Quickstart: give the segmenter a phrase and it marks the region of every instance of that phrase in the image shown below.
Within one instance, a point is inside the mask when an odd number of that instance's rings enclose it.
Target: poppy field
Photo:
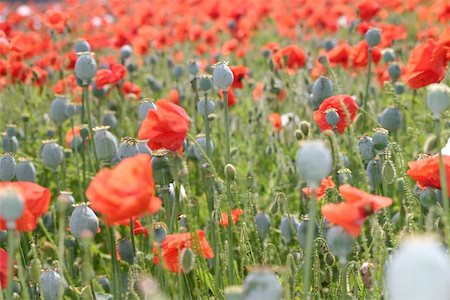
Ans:
[[[446,0],[176,0],[68,0],[60,1],[0,2],[0,300],[121,299],[225,299],[229,300],[338,299],[450,300],[450,71],[450,2]]]

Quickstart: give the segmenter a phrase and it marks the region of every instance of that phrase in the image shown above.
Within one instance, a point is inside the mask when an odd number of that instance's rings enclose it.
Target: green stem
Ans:
[[[130,230],[130,234],[132,246],[133,252],[133,257],[137,256],[136,255],[136,245],[135,241],[134,226],[133,218],[130,218],[130,226],[129,224]]]
[[[92,146],[93,151],[95,160],[95,170],[97,173],[100,168],[99,160],[98,159],[97,155],[96,148],[93,136],[93,129],[91,115],[90,110],[88,93],[89,93],[87,84],[86,86],[85,84],[82,91],[83,97],[83,103],[85,104],[89,130],[90,142]]]
[[[108,227],[110,244],[110,248],[112,261],[112,268],[113,290],[113,295],[114,299],[121,299],[120,286],[120,279],[119,268],[117,259],[116,248],[116,243],[114,233],[114,228],[112,227]]]
[[[368,69],[367,80],[364,98],[363,105],[364,110],[367,111],[367,105],[369,94],[370,82],[371,78],[372,60],[372,56],[373,48],[371,47],[369,47],[368,58]]]
[[[347,263],[341,263],[340,261],[339,266],[340,271],[340,299],[346,299],[347,293],[346,273],[347,267]]]
[[[77,176],[77,180],[79,192],[79,196],[83,201],[84,199],[84,194],[81,179],[80,168],[79,163],[78,152],[78,148],[76,144],[74,148],[74,153],[76,168]],[[75,138],[74,122],[72,118],[70,119],[71,125],[71,129],[74,136],[73,138]]]
[[[13,267],[15,247],[16,242],[15,237],[15,229],[8,229],[7,233],[8,237],[8,259],[7,280],[7,288],[6,299],[12,299],[13,291]]]
[[[309,299],[310,284],[311,280],[312,258],[313,250],[314,236],[316,217],[316,192],[314,187],[313,189],[312,196],[309,202],[309,220],[307,230],[307,235],[305,252],[304,261],[305,259],[304,265],[303,286],[302,284],[303,290],[303,299]]]

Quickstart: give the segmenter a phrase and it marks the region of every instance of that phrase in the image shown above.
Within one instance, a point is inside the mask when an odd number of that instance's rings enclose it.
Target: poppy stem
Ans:
[[[80,171],[79,161],[78,145],[77,146],[74,142],[74,153],[75,161],[77,176],[77,180],[79,192],[79,196],[81,199],[83,203],[84,200],[84,194],[82,186]],[[75,137],[74,123],[73,118],[70,119],[71,129],[73,136],[72,140],[74,141]],[[83,141],[82,144],[83,146]]]
[[[347,284],[346,280],[347,262],[343,263],[340,262],[339,264],[340,274],[340,299],[346,299],[347,293]]]
[[[116,244],[113,227],[108,227],[110,244],[110,248],[112,260],[112,269],[113,289],[113,293],[114,299],[121,299],[120,286],[119,275],[120,277],[117,259],[116,248]]]
[[[14,261],[15,243],[16,245],[15,232],[14,226],[13,228],[9,228],[7,231],[8,239],[8,255],[7,282],[7,288],[6,299],[12,299],[13,291],[13,279]],[[15,222],[14,225],[15,227]]]
[[[90,110],[88,93],[89,93],[88,87],[87,85],[83,85],[82,93],[83,99],[83,104],[85,105],[88,122],[89,132],[90,142],[92,146],[93,151],[95,160],[95,169],[96,173],[99,170],[100,166],[99,161],[97,155],[96,148],[93,136],[93,130],[91,117]]]
[[[367,110],[367,104],[369,95],[369,91],[371,78],[372,60],[372,56],[373,48],[371,47],[369,47],[368,54],[368,70],[366,87],[364,96],[363,101],[363,108],[366,112]]]
[[[136,255],[136,245],[135,241],[134,226],[133,218],[130,218],[130,226],[129,224],[130,230],[130,236],[132,245],[133,253],[133,257],[137,256]]]
[[[306,243],[304,259],[305,259],[304,263],[303,284],[302,283],[303,291],[303,299],[308,299],[310,288],[311,277],[313,248],[314,240],[316,212],[316,191],[314,187],[312,190],[312,195],[309,201],[309,214],[308,212],[309,220],[307,230]]]

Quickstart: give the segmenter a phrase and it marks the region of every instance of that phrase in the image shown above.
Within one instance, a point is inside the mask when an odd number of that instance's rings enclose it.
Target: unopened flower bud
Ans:
[[[281,235],[285,243],[288,244],[291,242],[296,233],[299,226],[299,222],[297,218],[295,217],[290,217],[284,216],[281,221],[280,226]]]
[[[235,180],[236,176],[236,168],[231,164],[227,164],[225,167],[225,171],[224,171],[227,177],[231,179],[231,180]]]
[[[328,78],[323,76],[321,76],[313,83],[312,90],[311,100],[313,109],[317,109],[323,101],[324,100],[332,96],[333,94],[333,85],[332,81]]]
[[[0,181],[12,181],[16,173],[16,167],[17,169],[16,161],[13,154],[11,153],[5,153],[1,156],[0,161]]]
[[[214,85],[223,90],[227,90],[227,89],[232,83],[234,79],[234,76],[231,70],[226,63],[222,62],[220,62],[214,66],[214,70],[212,76]]]
[[[450,88],[446,84],[440,83],[438,84],[433,84],[429,85],[427,91],[428,91],[427,96],[427,104],[428,108],[433,114],[433,119],[440,119],[441,113],[448,109],[450,105]]]
[[[299,126],[300,130],[303,135],[303,137],[307,138],[308,137],[311,126],[311,124],[309,122],[305,121],[301,121]]]
[[[383,60],[387,63],[394,61],[396,57],[395,54],[394,50],[391,48],[386,48],[382,50],[382,56]]]
[[[380,151],[384,150],[387,146],[388,142],[388,131],[383,128],[377,128],[374,133],[372,137],[372,140],[373,146],[376,150]]]
[[[372,140],[372,138],[368,136],[362,136],[358,141],[358,146],[360,154],[364,162],[365,161],[366,162],[374,158],[376,154],[375,151]]]
[[[301,131],[300,130],[296,130],[294,136],[295,134],[295,138],[298,140],[296,141],[299,141],[303,139],[303,135]]]
[[[376,28],[371,28],[366,32],[365,37],[365,39],[371,48],[372,47],[376,46],[380,43],[381,39],[381,33],[380,29]]]
[[[83,233],[88,230],[94,237],[96,235],[99,227],[98,219],[93,210],[85,204],[82,204],[75,207],[70,218],[70,229],[71,233],[74,237],[78,238],[82,237]]]
[[[347,257],[353,250],[355,242],[354,238],[349,234],[340,226],[334,226],[328,230],[326,237],[327,242],[329,246],[330,250],[334,255],[338,257],[341,263],[345,263],[347,261]]]
[[[199,64],[194,60],[190,60],[187,67],[189,74],[194,75],[198,74],[199,70]]]
[[[195,264],[195,255],[193,251],[189,248],[187,247],[182,250],[180,256],[179,255],[180,263],[180,264],[182,271],[186,273],[190,272],[194,268]]]
[[[322,179],[328,176],[332,169],[332,159],[330,151],[326,148],[324,143],[321,141],[306,141],[303,145],[298,152],[296,162],[297,169],[300,175],[303,179],[307,181],[309,187],[313,189],[317,187]]]

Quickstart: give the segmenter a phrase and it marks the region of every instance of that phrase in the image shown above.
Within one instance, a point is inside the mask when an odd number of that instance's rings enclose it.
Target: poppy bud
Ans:
[[[322,76],[321,76],[313,83],[312,90],[311,100],[313,109],[317,109],[323,101],[324,100],[332,96],[333,94],[333,86],[332,82],[329,78]]]
[[[153,226],[153,228],[154,232],[156,241],[161,244],[165,239],[167,235],[167,230],[165,224],[161,223],[158,223]]]
[[[397,81],[401,74],[401,70],[400,66],[396,63],[390,63],[388,67],[388,73],[391,80],[393,82]]]
[[[234,76],[231,70],[228,66],[227,63],[222,62],[215,64],[212,77],[214,85],[223,90],[227,90],[227,89],[232,83],[234,79]]]
[[[446,85],[442,83],[437,84],[432,84],[428,86],[427,100],[427,104],[428,108],[433,114],[433,119],[440,119],[441,113],[445,111],[450,105],[450,88]]]
[[[129,239],[120,239],[118,243],[118,248],[121,259],[125,261],[130,264],[133,264],[134,259],[133,250],[132,244]]]
[[[448,283],[450,282],[450,260],[447,252],[444,246],[439,242],[430,237],[425,236],[405,240],[394,253],[388,263],[386,271],[386,283],[389,299],[395,300],[410,299],[450,299],[450,287]]]
[[[57,199],[56,205],[59,212],[65,213],[68,208],[75,204],[75,200],[72,194],[72,192],[66,191],[61,191]]]
[[[118,121],[116,117],[116,113],[113,111],[107,111],[103,114],[102,119],[102,125],[104,126],[108,126],[108,127],[113,129],[117,126],[118,122]]]
[[[419,199],[422,206],[426,208],[430,208],[437,204],[437,196],[433,189],[431,188],[427,188],[419,191]]]
[[[91,48],[88,42],[84,40],[78,40],[75,44],[74,49],[76,53],[90,52],[91,50]]]
[[[264,240],[269,231],[270,225],[270,218],[268,214],[264,212],[258,212],[256,215],[255,219],[255,223],[256,229],[261,240]]]
[[[108,128],[110,127],[105,126],[99,127],[94,128],[94,139],[95,147],[98,159],[105,161],[109,161],[117,154],[118,145],[116,137],[110,132],[109,133]]]
[[[16,125],[12,124],[7,124],[6,133],[8,137],[12,137],[16,135],[17,133],[17,129]]]
[[[352,173],[350,169],[346,168],[338,170],[338,178],[339,182],[341,185],[346,184],[351,184],[352,182]]]
[[[206,100],[206,101],[203,99],[197,103],[197,110],[202,116],[207,117],[215,112],[215,104],[213,100],[209,99]]]
[[[319,63],[324,66],[325,66],[329,65],[329,60],[327,56],[325,55],[320,55],[318,58]]]
[[[59,165],[63,162],[64,158],[63,148],[59,145],[53,140],[48,140],[43,142],[43,145],[41,149],[41,156],[43,160],[45,166],[55,171]]]
[[[306,219],[301,221],[297,229],[297,236],[299,240],[300,245],[304,250],[306,246],[307,234],[307,230],[310,224],[310,220],[308,219]],[[316,233],[318,230],[318,226],[315,222],[314,227],[314,232]],[[315,233],[314,236],[316,236]]]
[[[276,300],[280,300],[282,295],[282,287],[276,275],[272,271],[265,269],[251,271],[245,278],[243,284],[244,295],[244,299],[253,299]]]
[[[17,137],[15,136],[10,137],[6,134],[2,134],[2,142],[3,150],[4,152],[8,152],[15,153],[17,150],[19,146],[19,143]]]
[[[330,108],[325,111],[325,117],[328,124],[333,127],[336,127],[337,123],[339,122],[340,118],[339,114],[338,114],[336,109]]]
[[[191,271],[194,267],[195,263],[195,256],[194,252],[189,248],[187,247],[182,250],[180,255],[179,257],[180,261],[180,265],[183,271],[183,272],[187,273]]]
[[[194,77],[197,73],[198,75],[199,69],[199,64],[194,60],[190,60],[188,64],[188,67],[187,67],[189,74],[194,75]]]
[[[236,168],[231,164],[227,164],[224,171],[225,175],[232,180],[235,180],[236,176]]]
[[[366,162],[374,158],[376,154],[375,151],[372,140],[372,138],[368,136],[364,136],[360,138],[359,137],[358,144],[359,152],[364,162],[365,161]]]
[[[151,160],[151,161],[153,172],[155,182],[157,185],[164,186],[168,185],[173,182],[173,178],[171,173],[169,160],[167,157],[163,156],[154,155]]]
[[[147,140],[139,140],[137,144],[139,154],[140,153],[147,154],[151,155],[151,150],[148,145],[147,142]]]
[[[405,84],[401,82],[396,82],[394,85],[394,90],[396,95],[400,95],[404,93],[405,91]]]
[[[103,98],[105,95],[107,90],[106,86],[102,87],[103,88],[98,88],[94,82],[92,85],[92,92],[93,96],[99,98]]]
[[[16,177],[17,181],[22,181],[35,182],[36,180],[36,170],[32,162],[28,160],[21,160],[17,166],[16,171]]]
[[[206,137],[202,135],[201,135],[197,137],[197,143],[200,145],[204,152],[206,152],[207,148],[206,150],[207,145],[206,142]],[[198,145],[192,145],[193,149],[193,153],[196,159],[197,159],[203,162],[204,158],[197,146]],[[210,140],[210,147],[211,153],[214,152],[214,144],[212,140]]]
[[[155,92],[157,92],[161,90],[163,86],[163,84],[155,78],[153,76],[149,76],[147,79],[148,84],[149,84],[151,89]]]
[[[376,150],[380,151],[384,150],[387,146],[388,142],[388,131],[383,128],[377,128],[374,133],[372,137],[372,140],[373,146]]]
[[[16,190],[12,189],[5,189],[0,192],[0,215],[7,223],[7,227],[11,229],[15,228],[15,221],[20,218],[23,214],[24,210],[24,200]]]
[[[303,137],[307,138],[309,134],[309,131],[311,127],[311,124],[309,122],[305,121],[301,121],[299,126],[300,130],[303,135]]]
[[[396,57],[395,54],[394,50],[391,48],[386,48],[382,50],[382,56],[383,60],[387,63],[394,61]]]
[[[403,120],[401,113],[399,109],[394,107],[389,107],[384,110],[379,118],[379,121],[383,128],[387,129],[389,132],[393,132],[397,130],[402,126]]]
[[[213,88],[213,84],[211,75],[207,74],[205,74],[199,76],[199,90],[203,91],[207,91]]]
[[[281,235],[285,243],[288,244],[290,243],[299,226],[299,223],[297,218],[296,217],[292,217],[284,216],[281,221],[280,226]]]
[[[60,274],[53,270],[47,270],[42,272],[40,278],[40,288],[41,296],[46,300],[53,300],[61,298],[65,288],[66,288],[67,284]]]
[[[77,78],[81,80],[83,86],[84,85],[89,85],[89,84],[91,80],[95,75],[97,70],[97,65],[95,60],[92,54],[88,52],[81,54],[78,58],[75,64],[75,73]]]
[[[93,210],[88,207],[86,203],[76,206],[71,215],[70,220],[70,229],[71,233],[74,237],[79,238],[82,236],[84,231],[90,231],[91,235],[96,235],[98,231],[99,225],[98,219]]]
[[[58,96],[52,101],[50,109],[50,116],[53,121],[59,126],[68,118],[66,114],[66,107],[69,103],[69,99],[63,96]]]
[[[133,50],[131,46],[127,44],[125,45],[123,45],[120,49],[120,55],[122,60],[125,60],[131,57],[133,53]]]
[[[90,133],[88,126],[84,124],[80,126],[80,136],[84,139],[88,138],[89,136],[89,131]]]
[[[70,143],[70,149],[75,150],[76,148],[78,152],[79,151],[82,149],[83,141],[82,137],[77,135],[73,137]]]
[[[235,285],[233,286],[229,286],[224,289],[225,300],[243,300],[243,290],[242,286]]]
[[[366,175],[368,179],[370,191],[373,192],[376,190],[376,186],[381,183],[381,163],[379,159],[375,159],[377,160],[370,160],[367,165],[366,168]]]
[[[376,28],[371,28],[366,32],[365,37],[365,39],[371,48],[372,47],[376,46],[380,43],[381,39],[381,33],[380,29]]]
[[[296,141],[299,141],[303,139],[303,135],[301,131],[300,130],[296,130],[294,134],[296,139],[298,140]]]
[[[296,162],[297,170],[302,178],[307,181],[309,187],[314,189],[319,186],[320,181],[324,178],[328,176],[332,169],[332,159],[330,151],[326,148],[324,143],[321,141],[316,140],[316,141],[306,141],[298,152]]]
[[[138,67],[136,63],[130,63],[132,62],[128,63],[126,67],[128,72],[132,73],[137,71],[138,69]]]
[[[182,66],[176,65],[178,66],[175,66],[173,70],[173,74],[175,78],[179,78],[183,75],[184,71]]]
[[[11,153],[5,153],[1,156],[0,161],[0,181],[12,181],[16,173],[16,161],[13,154]]]
[[[32,259],[30,262],[30,279],[34,281],[35,282],[39,282],[40,278],[40,274],[42,269],[42,264],[40,260],[38,259]]]
[[[141,121],[145,119],[147,117],[148,111],[153,109],[157,109],[156,104],[155,104],[153,99],[148,98],[144,98],[139,101],[138,116]]]
[[[120,159],[123,159],[134,156],[134,155],[138,154],[139,150],[138,152],[137,140],[134,139],[129,137],[123,137],[118,149],[117,153]]]
[[[329,246],[330,250],[334,255],[338,257],[341,263],[346,263],[347,257],[353,250],[355,242],[354,238],[349,234],[340,226],[332,226],[328,231],[326,235],[326,239]]]
[[[0,230],[0,245],[6,243],[7,241],[7,232],[4,230]]]

